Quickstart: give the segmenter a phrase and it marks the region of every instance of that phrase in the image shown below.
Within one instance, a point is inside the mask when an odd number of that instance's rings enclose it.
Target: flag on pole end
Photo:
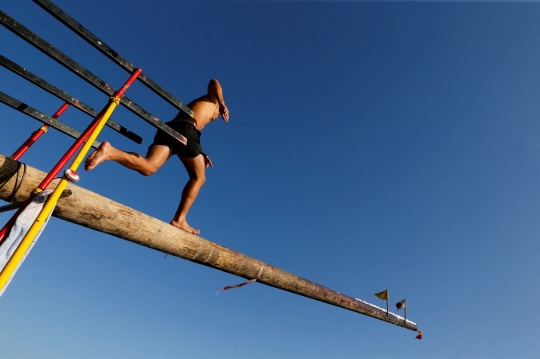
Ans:
[[[422,338],[422,331],[418,331],[418,333],[416,337],[414,338],[417,339],[421,340]]]
[[[403,299],[403,300],[397,303],[396,304],[397,310],[403,309],[406,308],[406,299]]]
[[[381,292],[375,293],[374,292],[374,296],[380,299],[384,300],[388,300],[388,291],[387,289]]]

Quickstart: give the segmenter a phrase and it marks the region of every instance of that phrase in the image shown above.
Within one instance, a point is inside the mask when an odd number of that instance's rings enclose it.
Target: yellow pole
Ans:
[[[5,266],[0,274],[0,292],[9,280],[24,255],[41,228],[54,208],[63,191],[69,182],[65,175],[48,198],[38,216],[13,254]],[[89,137],[69,168],[71,171],[76,171],[89,150],[91,146],[105,125],[112,113],[120,102],[120,98],[115,96],[110,98],[109,103],[103,116],[94,130]]]

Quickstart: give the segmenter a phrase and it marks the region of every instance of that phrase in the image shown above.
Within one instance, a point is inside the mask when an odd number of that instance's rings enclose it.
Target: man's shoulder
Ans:
[[[205,95],[201,96],[198,98],[191,101],[187,106],[191,108],[191,106],[193,106],[199,103],[214,103],[206,93]]]

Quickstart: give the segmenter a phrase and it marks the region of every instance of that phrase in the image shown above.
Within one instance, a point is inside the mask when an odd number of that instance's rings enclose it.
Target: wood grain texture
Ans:
[[[75,185],[71,184],[67,186],[72,192],[72,196],[60,199],[52,216],[130,241],[156,250],[248,279],[256,278],[263,264],[264,268],[257,282],[369,316],[415,331],[417,330],[416,324],[392,313],[387,316],[386,310],[360,300],[345,295],[240,253],[227,248],[198,236],[185,232],[157,219]],[[45,173],[0,155],[0,199],[9,199],[13,202],[24,201],[29,194],[40,182],[45,177]],[[59,180],[55,180],[51,186],[54,187]]]

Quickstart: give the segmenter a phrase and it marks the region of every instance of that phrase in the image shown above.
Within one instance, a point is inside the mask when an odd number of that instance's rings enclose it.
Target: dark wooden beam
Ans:
[[[42,52],[95,87],[104,93],[112,96],[116,91],[114,88],[56,48],[33,32],[1,10],[0,11],[0,24]],[[147,122],[153,126],[164,131],[177,140],[185,144],[187,140],[185,137],[148,112],[143,108],[124,95],[121,99],[121,104]]]
[[[116,63],[131,74],[137,68],[97,37],[70,16],[49,0],[32,0],[38,5],[78,35],[103,54]],[[194,116],[192,110],[183,104],[171,94],[164,89],[143,73],[137,78],[150,89],[181,111],[192,117]]]
[[[0,65],[18,75],[48,92],[53,95],[94,118],[98,116],[98,112],[82,102],[70,95],[54,86],[31,72],[6,58],[0,54]],[[142,142],[142,138],[128,129],[109,119],[106,124],[108,126],[140,145]]]

